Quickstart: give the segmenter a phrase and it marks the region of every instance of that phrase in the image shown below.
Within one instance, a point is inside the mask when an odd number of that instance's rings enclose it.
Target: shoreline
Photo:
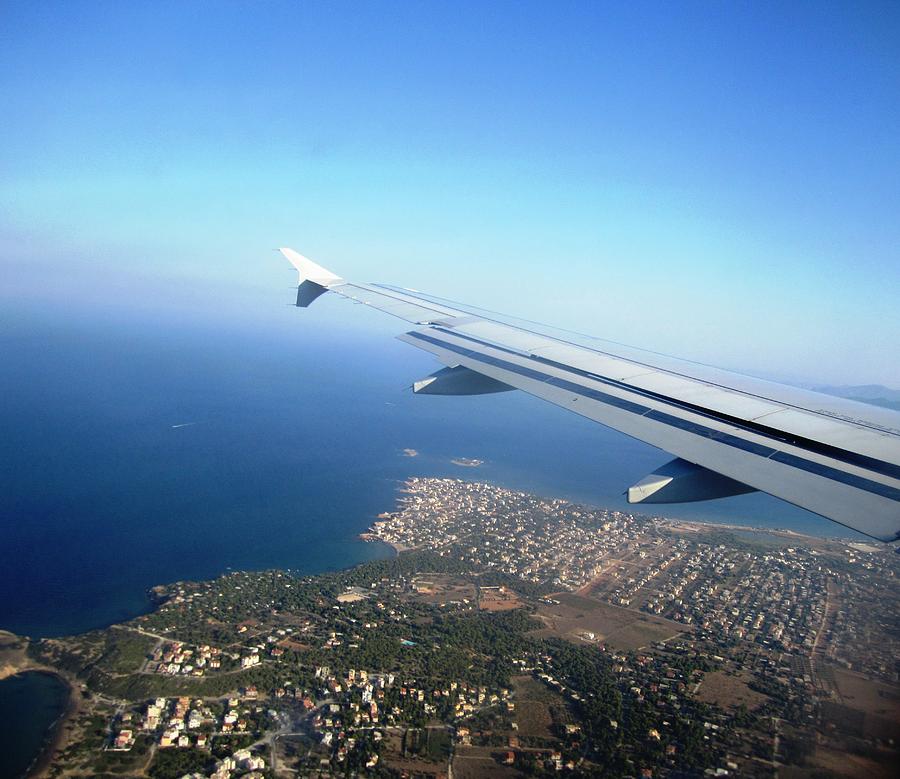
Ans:
[[[0,629],[0,650],[4,642],[15,643],[15,657],[6,658],[0,657],[0,679],[28,673],[42,673],[57,677],[66,687],[68,692],[66,704],[59,716],[47,727],[41,747],[24,774],[27,779],[41,779],[46,776],[57,755],[68,746],[70,738],[75,729],[67,727],[74,722],[83,708],[85,699],[80,684],[77,679],[58,669],[36,663],[26,654],[31,639]],[[812,535],[785,528],[774,528],[704,520],[689,520],[634,513],[651,521],[662,521],[674,529],[684,532],[702,532],[717,529],[775,535],[807,543],[828,541],[849,544],[851,539]],[[355,537],[367,543],[379,543],[392,550],[395,557],[405,552],[418,550],[421,546],[414,546],[384,539],[371,526]],[[148,607],[143,613],[151,613],[166,601],[165,590],[166,585],[157,585],[146,591]],[[399,482],[398,493],[406,492],[404,482]],[[360,561],[348,567],[354,567],[364,561]]]
[[[729,531],[734,531],[767,534],[797,539],[798,542],[813,543],[833,542],[846,544],[855,543],[850,539],[813,535],[792,530],[788,528],[774,528],[699,520],[686,520],[656,516],[636,515],[634,516],[644,516],[652,520],[661,520],[674,529],[689,532],[700,532],[718,529]],[[368,543],[380,543],[392,549],[396,555],[409,551],[416,551],[420,546],[409,546],[383,538],[370,528],[357,535],[358,539]]]
[[[392,549],[396,556],[404,552],[414,550],[420,547],[409,546],[396,542],[392,542],[382,538],[370,530],[358,534],[357,538],[368,543],[379,543]]]
[[[54,677],[65,685],[67,692],[66,703],[59,715],[47,728],[40,747],[25,771],[24,776],[33,779],[45,775],[58,751],[64,747],[66,739],[66,726],[80,711],[83,697],[76,681],[58,669],[35,662],[28,656],[27,651],[32,639],[8,631],[0,629],[0,648],[15,655],[6,657],[0,667],[0,680],[9,679],[28,674],[42,674]]]
[[[550,500],[561,500],[587,508],[627,514],[648,520],[664,521],[672,525],[695,526],[762,532],[789,534],[803,538],[846,544],[857,543],[875,543],[876,539],[820,517],[828,525],[835,525],[827,529],[841,534],[826,534],[824,527],[821,532],[813,532],[793,530],[786,526],[766,526],[737,524],[742,518],[713,517],[698,519],[690,519],[648,512],[649,505],[642,510],[634,510],[642,504],[629,504],[619,507],[600,503],[597,499],[576,495],[572,496],[568,491],[557,491],[541,488],[524,488],[498,476],[481,478],[451,475],[432,477],[475,483],[482,483],[528,494],[541,499]],[[397,493],[402,494],[410,492],[405,487],[405,479],[397,479],[398,484]],[[385,516],[389,516],[392,512],[385,512]],[[673,506],[686,504],[668,504]],[[666,504],[651,504],[657,506]],[[371,527],[366,532],[371,533]]]
[[[40,750],[26,770],[25,775],[26,779],[38,779],[46,775],[47,770],[51,767],[56,756],[67,744],[66,726],[75,719],[80,711],[83,698],[80,691],[73,681],[58,671],[36,670],[26,672],[46,673],[59,679],[66,685],[68,692],[66,706],[57,718],[48,728]]]
[[[675,528],[692,532],[696,532],[714,529],[765,534],[793,538],[799,541],[822,543],[823,542],[830,542],[846,544],[859,543],[850,539],[835,537],[814,535],[785,528],[774,528],[710,521],[673,519],[662,517],[665,522]]]
[[[22,668],[14,672],[5,674],[2,679],[10,679],[31,674],[40,674],[54,677],[64,684],[67,692],[66,703],[59,715],[46,729],[40,747],[23,774],[26,779],[41,779],[52,765],[55,757],[66,745],[66,726],[73,721],[80,711],[83,698],[80,691],[74,682],[59,670],[44,666],[35,665]]]

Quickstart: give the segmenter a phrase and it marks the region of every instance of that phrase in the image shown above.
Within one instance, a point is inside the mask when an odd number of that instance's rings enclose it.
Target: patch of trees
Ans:
[[[212,769],[214,761],[210,754],[206,751],[190,748],[169,748],[158,750],[148,771],[148,775],[154,779],[176,779],[187,774],[198,772],[206,772]]]

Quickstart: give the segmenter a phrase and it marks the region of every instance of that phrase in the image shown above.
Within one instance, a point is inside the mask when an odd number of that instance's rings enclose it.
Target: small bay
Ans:
[[[0,779],[17,779],[25,775],[52,733],[53,727],[65,711],[69,697],[68,687],[62,680],[51,674],[36,672],[28,672],[0,680],[0,756]]]

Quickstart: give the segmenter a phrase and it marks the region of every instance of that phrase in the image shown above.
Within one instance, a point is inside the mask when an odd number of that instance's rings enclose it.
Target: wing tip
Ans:
[[[326,288],[342,281],[340,277],[296,251],[288,247],[282,247],[277,250],[298,270],[300,283],[308,281]]]

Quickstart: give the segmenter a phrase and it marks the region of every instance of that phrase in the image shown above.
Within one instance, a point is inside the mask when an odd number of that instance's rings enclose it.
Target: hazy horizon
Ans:
[[[166,316],[264,322],[263,308],[289,302],[294,275],[271,249],[287,244],[352,280],[387,282],[699,361],[800,382],[900,385],[899,341],[900,205],[900,8],[875,1],[851,6],[709,5],[495,4],[488,10],[479,5],[341,4],[114,4],[78,2],[49,6],[15,2],[4,4],[0,80],[7,108],[0,130],[0,298],[36,307],[128,309]],[[321,303],[316,317],[334,325],[346,311]],[[394,329],[353,314],[343,327]]]

